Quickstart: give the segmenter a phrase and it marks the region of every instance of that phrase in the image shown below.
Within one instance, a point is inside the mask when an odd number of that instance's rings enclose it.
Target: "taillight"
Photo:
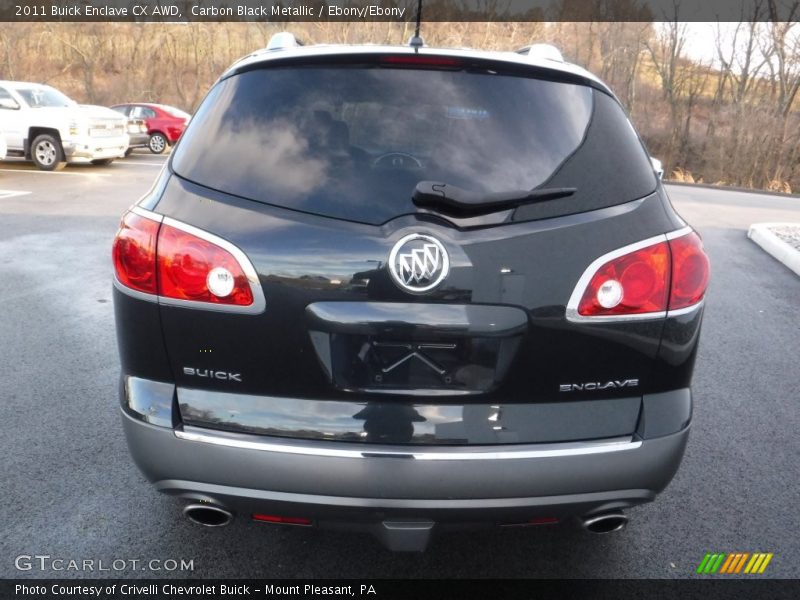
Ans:
[[[156,294],[156,241],[160,223],[131,212],[123,217],[120,228],[114,241],[112,255],[117,278],[121,284],[134,290],[152,294]]]
[[[605,259],[598,259],[599,265],[591,267],[581,279],[570,302],[570,306],[578,318],[642,316],[652,316],[694,305],[702,300],[708,283],[709,264],[699,237],[691,229],[678,235],[656,238],[649,242],[639,243],[612,253]],[[576,307],[572,299],[580,297]]]
[[[669,305],[669,310],[674,310],[691,306],[699,302],[704,296],[707,287],[709,275],[709,261],[703,249],[702,242],[696,233],[692,232],[686,235],[669,240],[672,257],[672,275]]]
[[[253,295],[247,278],[242,268],[232,254],[219,246],[195,235],[165,223],[162,225],[158,240],[158,283],[159,295],[174,299],[243,306],[250,306],[253,302]]]
[[[255,271],[245,256],[231,244],[206,232],[170,219],[160,220],[159,215],[147,216],[148,212],[137,208],[125,215],[113,246],[113,258],[117,279],[123,286],[141,292],[156,295],[161,302],[180,305],[186,302],[219,305],[248,312],[260,312],[264,305],[263,294],[256,281]]]
[[[578,314],[582,316],[605,316],[657,312],[666,310],[669,272],[669,248],[667,242],[663,242],[639,249],[614,259],[600,267],[589,282],[578,307]]]

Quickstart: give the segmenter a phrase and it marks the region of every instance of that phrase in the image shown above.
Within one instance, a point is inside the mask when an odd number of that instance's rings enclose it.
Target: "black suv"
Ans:
[[[692,409],[690,387],[709,267],[699,236],[674,212],[646,152],[615,96],[595,77],[540,46],[515,54],[405,47],[299,47],[283,34],[266,49],[235,63],[210,90],[153,188],[124,217],[113,247],[116,322],[122,366],[120,387],[123,424],[134,461],[159,490],[188,500],[185,515],[203,525],[226,525],[234,515],[259,522],[369,530],[393,550],[423,550],[434,528],[473,525],[538,525],[578,518],[594,533],[621,529],[628,520],[621,510],[653,499],[674,477],[686,445]]]

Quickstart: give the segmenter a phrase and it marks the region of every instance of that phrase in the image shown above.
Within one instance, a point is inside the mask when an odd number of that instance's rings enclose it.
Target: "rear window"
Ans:
[[[245,198],[322,215],[375,224],[418,210],[411,200],[414,188],[419,181],[441,181],[470,191],[486,193],[538,188],[550,182],[566,162],[571,162],[584,144],[594,111],[594,96],[605,96],[587,86],[514,76],[456,71],[373,68],[266,68],[238,74],[218,83],[197,112],[172,160],[176,174],[205,186]],[[629,126],[623,134],[632,138],[645,162],[644,151]],[[567,184],[577,187],[588,184],[577,175]],[[609,203],[625,201],[617,193]],[[573,198],[556,201],[567,207]]]
[[[159,107],[170,115],[177,118],[189,119],[191,115],[177,108],[169,106],[161,105]]]

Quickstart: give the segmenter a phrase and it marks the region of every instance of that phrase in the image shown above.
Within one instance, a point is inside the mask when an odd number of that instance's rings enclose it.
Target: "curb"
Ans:
[[[668,180],[664,178],[663,184],[671,186],[686,187],[695,187],[718,190],[764,195],[775,196],[779,197],[800,199],[800,194],[773,191],[754,188],[748,188],[737,186],[730,186],[701,183],[692,183]]]
[[[750,226],[747,236],[765,251],[790,269],[796,274],[800,276],[800,251],[781,239],[769,230],[769,226],[788,225],[797,225],[793,223],[758,223]]]

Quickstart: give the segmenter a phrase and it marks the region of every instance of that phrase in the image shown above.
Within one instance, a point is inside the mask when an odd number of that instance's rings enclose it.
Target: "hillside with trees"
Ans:
[[[702,62],[687,53],[690,30],[685,22],[577,22],[565,20],[557,22],[501,23],[425,22],[423,32],[427,45],[511,51],[532,43],[549,42],[560,48],[566,59],[589,69],[608,82],[628,111],[652,154],[663,160],[667,177],[788,192],[800,190],[800,25],[796,22],[744,22],[716,26],[715,58]],[[413,24],[312,22],[291,24],[251,23],[0,23],[0,78],[50,83],[80,102],[106,105],[126,101],[151,101],[172,104],[191,112],[224,69],[236,59],[264,46],[273,33],[288,28],[306,43],[375,43],[404,44],[413,31]]]

